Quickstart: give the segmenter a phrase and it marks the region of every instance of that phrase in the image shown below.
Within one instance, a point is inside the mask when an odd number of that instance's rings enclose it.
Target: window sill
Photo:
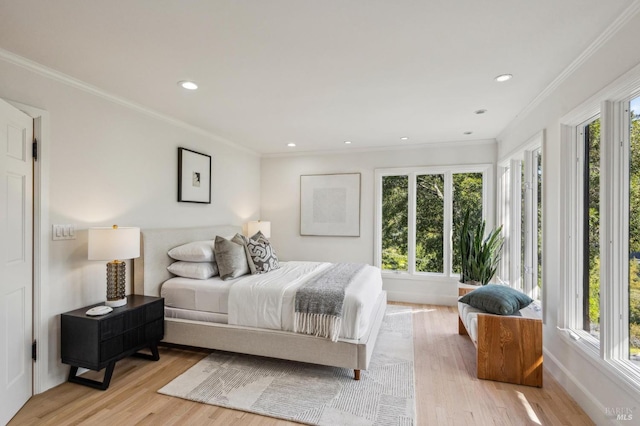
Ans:
[[[636,399],[640,398],[640,371],[626,364],[626,362],[618,360],[605,361],[600,356],[599,349],[595,347],[592,343],[583,338],[573,331],[559,329],[560,338],[591,364],[603,375],[610,378],[617,384],[624,388],[625,392],[634,395]],[[571,334],[581,337],[577,340],[571,337]]]
[[[443,283],[449,283],[454,284],[458,282],[458,277],[450,277],[438,274],[420,273],[413,274],[406,272],[402,272],[382,271],[382,279],[390,279],[422,281],[433,281]]]

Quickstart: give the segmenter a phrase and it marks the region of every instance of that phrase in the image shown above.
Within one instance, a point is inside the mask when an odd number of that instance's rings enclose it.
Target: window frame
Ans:
[[[559,335],[595,366],[606,374],[612,374],[619,378],[623,384],[635,392],[640,391],[640,367],[629,360],[629,269],[628,259],[629,235],[628,216],[629,202],[628,198],[629,188],[628,170],[629,164],[629,124],[628,110],[630,101],[640,96],[640,65],[631,70],[560,119],[561,131],[561,197],[569,202],[560,205],[561,229],[560,250],[565,259],[561,266],[560,300],[557,316],[558,328],[567,332]],[[598,346],[597,340],[577,326],[576,296],[580,290],[577,270],[580,259],[577,249],[582,240],[582,232],[576,222],[576,209],[580,207],[578,174],[577,126],[600,113],[601,125],[600,245],[601,249],[600,290],[600,340]],[[617,285],[609,285],[605,283],[620,283]]]
[[[459,274],[452,271],[452,251],[453,183],[452,175],[462,173],[482,173],[483,184],[482,199],[482,206],[483,218],[486,222],[489,230],[493,225],[493,205],[492,200],[494,181],[493,176],[494,164],[482,164],[390,168],[383,168],[375,169],[375,195],[374,264],[381,268],[382,262],[382,182],[384,176],[409,176],[408,189],[408,271],[382,270],[383,276],[391,276],[395,278],[418,279],[442,277],[454,277],[459,278]],[[445,176],[444,195],[444,212],[443,273],[433,272],[422,272],[416,271],[416,195],[416,176],[427,174],[441,174]]]
[[[573,274],[576,280],[571,286],[575,295],[572,309],[573,315],[570,319],[568,328],[581,337],[586,343],[590,345],[593,352],[600,352],[603,325],[603,314],[600,315],[600,339],[596,338],[584,329],[585,313],[585,303],[588,307],[589,290],[588,285],[588,269],[585,277],[585,267],[588,263],[584,256],[588,229],[584,219],[586,212],[586,193],[587,187],[585,182],[588,177],[586,142],[588,135],[583,132],[589,125],[599,119],[601,124],[600,149],[600,206],[606,206],[606,196],[602,178],[607,169],[603,170],[603,163],[607,157],[604,147],[604,124],[603,115],[601,111],[576,125],[572,133],[574,138],[572,152],[575,159],[572,166],[574,177],[574,193],[571,197],[575,200],[573,213],[574,217],[572,246],[575,262],[575,270]],[[600,222],[599,245],[603,248],[603,230],[606,226],[604,208],[600,207]],[[603,254],[601,249],[600,258],[600,283],[603,283]],[[600,308],[602,314],[602,302]]]
[[[537,230],[538,222],[536,201],[538,197],[536,156],[539,151],[542,156],[545,137],[545,131],[540,131],[505,157],[498,165],[498,223],[502,223],[505,239],[499,279],[510,286],[524,292],[544,306],[544,284],[541,294],[538,294],[537,280],[538,276],[538,239]],[[525,239],[524,244],[524,257],[522,251],[523,214]],[[524,210],[521,203],[524,188]],[[525,179],[524,184],[522,180],[523,174]],[[535,214],[531,213],[535,207]]]

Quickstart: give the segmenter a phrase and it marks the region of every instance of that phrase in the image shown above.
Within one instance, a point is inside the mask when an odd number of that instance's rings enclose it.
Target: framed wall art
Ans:
[[[360,236],[360,197],[361,173],[349,173],[347,174],[304,175],[300,176],[300,235],[305,236]]]
[[[204,203],[211,204],[211,156],[193,151],[185,148],[178,148],[178,202]]]

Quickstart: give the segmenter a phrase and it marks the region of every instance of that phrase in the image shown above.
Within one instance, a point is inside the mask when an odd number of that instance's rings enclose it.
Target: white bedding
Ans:
[[[224,314],[228,314],[228,300],[229,290],[235,281],[223,281],[218,277],[214,277],[204,280],[178,277],[174,277],[166,281],[162,286],[161,291],[161,295],[165,300],[165,306],[167,307]]]
[[[161,293],[167,307],[219,313],[228,313],[228,324],[288,331],[293,331],[295,304],[295,295],[297,288],[307,280],[329,267],[330,263],[310,262],[280,262],[281,268],[266,274],[246,275],[234,280],[224,281],[216,277],[205,280],[196,280],[181,278],[172,278],[163,284]],[[382,289],[382,279],[378,268],[367,265],[358,273],[353,281],[346,289],[341,330],[340,335],[341,339],[359,339],[366,332],[374,305]]]

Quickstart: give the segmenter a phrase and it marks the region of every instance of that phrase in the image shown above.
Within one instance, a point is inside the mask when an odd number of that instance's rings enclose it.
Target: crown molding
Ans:
[[[520,123],[537,107],[584,64],[604,45],[611,39],[628,23],[640,12],[640,0],[635,0],[630,6],[626,8],[610,26],[601,34],[573,61],[543,90],[501,131],[497,137],[498,140],[502,140],[516,125]]]
[[[4,49],[0,48],[0,59],[12,64],[23,68],[52,80],[56,81],[106,100],[158,120],[189,131],[229,146],[252,155],[259,156],[259,153],[208,131],[152,109],[119,96],[110,93],[97,87],[58,71],[13,53]]]
[[[440,141],[431,143],[413,144],[407,144],[392,146],[369,147],[357,148],[350,147],[342,149],[320,150],[312,150],[291,152],[273,153],[262,154],[262,158],[300,157],[309,156],[349,155],[350,154],[376,152],[401,151],[437,148],[445,148],[471,146],[488,145],[497,145],[497,139],[479,139],[477,140],[460,140]]]

